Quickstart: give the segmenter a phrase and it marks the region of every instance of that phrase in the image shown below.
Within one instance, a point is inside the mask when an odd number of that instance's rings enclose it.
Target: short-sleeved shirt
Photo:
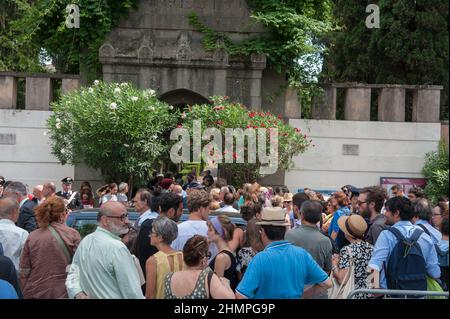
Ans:
[[[269,243],[263,251],[259,253],[253,258],[248,267],[242,280],[235,291],[248,298],[257,299],[297,299],[301,298],[303,294],[304,286],[310,284],[317,284],[325,281],[328,277],[307,251],[302,248],[294,246],[286,240]]]
[[[285,239],[292,243],[294,245],[303,248],[311,254],[314,259],[319,265],[323,269],[328,272],[331,270],[332,245],[330,239],[321,233],[319,229],[316,226],[302,225],[295,229],[288,231],[285,236]]]
[[[345,206],[341,206],[338,210],[334,212],[331,224],[330,224],[328,232],[328,234],[330,237],[333,231],[337,233],[339,230],[339,228],[338,221],[341,216],[346,216],[350,214],[350,212],[349,208]]]

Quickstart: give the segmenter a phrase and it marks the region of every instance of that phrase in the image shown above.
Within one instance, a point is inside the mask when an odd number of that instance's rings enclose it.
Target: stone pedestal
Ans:
[[[370,121],[370,112],[371,92],[371,88],[348,88],[346,92],[345,99],[345,107],[344,116],[345,120],[362,121]]]
[[[336,120],[336,88],[331,86],[325,86],[324,89],[323,95],[314,96],[312,103],[312,119],[317,119]]]
[[[15,77],[11,76],[0,76],[0,109],[15,109],[17,106],[17,81]]]
[[[413,94],[413,107],[412,122],[439,122],[440,112],[440,89],[416,89]]]
[[[293,118],[300,118],[301,116],[301,107],[297,92],[297,90],[293,88],[287,88],[284,94],[285,96],[284,112],[283,116],[290,119]]]
[[[65,94],[69,92],[77,89],[80,87],[80,83],[79,79],[62,79],[62,83],[61,90],[62,88],[62,93]]]
[[[378,121],[397,122],[405,122],[405,94],[406,90],[403,88],[383,88],[380,92],[378,99]]]
[[[26,77],[26,89],[25,108],[28,110],[49,110],[52,96],[51,83],[51,78],[30,77]]]

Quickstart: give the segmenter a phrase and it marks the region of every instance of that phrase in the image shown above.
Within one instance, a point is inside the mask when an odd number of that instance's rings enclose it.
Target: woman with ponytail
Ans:
[[[81,238],[76,230],[65,225],[65,221],[67,209],[63,199],[53,195],[35,209],[35,215],[39,228],[30,233],[25,243],[20,262],[20,280],[24,298],[31,299],[47,299],[66,298],[68,297],[65,285],[66,275],[66,268],[70,263]]]

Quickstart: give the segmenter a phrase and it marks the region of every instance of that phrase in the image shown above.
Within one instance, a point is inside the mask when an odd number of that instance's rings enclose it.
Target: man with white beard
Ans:
[[[102,205],[97,216],[98,224],[96,231],[91,234],[86,236],[81,242],[76,251],[66,281],[66,285],[69,298],[85,299],[89,298],[112,299],[144,299],[140,284],[140,280],[136,266],[132,256],[127,248],[121,240],[120,236],[129,232],[127,208],[119,202],[108,201]]]

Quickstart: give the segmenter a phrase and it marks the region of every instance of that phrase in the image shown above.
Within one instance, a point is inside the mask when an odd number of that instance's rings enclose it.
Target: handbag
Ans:
[[[347,245],[347,250],[350,257],[350,265],[346,275],[343,281],[340,285],[333,272],[332,271],[330,278],[332,282],[333,286],[328,291],[328,299],[346,299],[352,290],[353,291],[355,288],[355,270],[354,261],[353,261],[351,248]]]

